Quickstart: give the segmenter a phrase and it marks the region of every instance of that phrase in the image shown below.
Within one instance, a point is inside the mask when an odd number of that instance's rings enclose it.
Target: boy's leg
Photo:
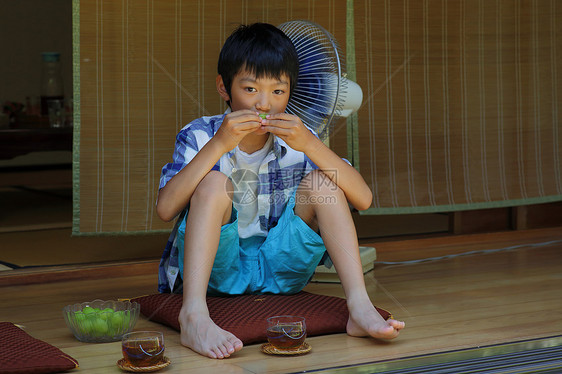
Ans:
[[[376,310],[369,298],[365,285],[356,232],[346,197],[342,190],[323,173],[317,170],[308,174],[301,182],[296,195],[295,214],[315,230],[319,231],[328,252],[339,276],[347,299],[347,303],[350,314],[346,329],[348,334],[354,336],[369,336],[390,339],[396,337],[404,326],[403,322],[391,319],[385,321]]]
[[[218,327],[210,318],[206,302],[206,296],[209,279],[219,244],[221,226],[229,222],[232,213],[231,184],[227,177],[219,172],[211,171],[200,183],[191,197],[185,232],[183,286],[183,303],[179,316],[181,331],[180,340],[182,344],[203,355],[213,358],[225,358],[242,348],[242,342],[232,334]]]

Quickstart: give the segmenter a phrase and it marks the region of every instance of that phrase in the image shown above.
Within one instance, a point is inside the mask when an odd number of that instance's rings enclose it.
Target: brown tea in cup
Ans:
[[[279,350],[295,350],[300,348],[306,339],[306,326],[304,317],[292,316],[275,316],[267,319],[268,325],[266,333],[269,343]]]
[[[164,341],[162,332],[150,331],[141,331],[139,332],[132,332],[124,335],[122,341],[122,350],[124,359],[132,366],[141,367],[153,366],[163,362],[164,356]]]

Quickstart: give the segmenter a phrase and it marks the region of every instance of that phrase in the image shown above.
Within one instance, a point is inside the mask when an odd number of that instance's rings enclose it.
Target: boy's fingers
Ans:
[[[238,122],[255,121],[260,121],[261,119],[258,115],[258,113],[250,110],[241,110],[233,112],[232,112],[226,115],[228,119],[229,120]]]
[[[243,116],[236,117],[234,118],[230,118],[230,122],[231,121],[235,124],[244,124],[248,123],[261,124],[261,119],[258,117],[254,115],[254,116],[249,115],[245,115]]]
[[[253,122],[255,123],[248,123],[246,127],[242,130],[245,132],[252,132],[257,130],[261,128],[262,126],[262,124],[258,122]]]
[[[296,126],[296,123],[295,123],[291,121],[275,119],[267,119],[264,126],[268,126],[276,128],[284,129],[288,129],[292,128]]]
[[[227,126],[233,129],[241,130],[252,129],[261,126],[261,122],[256,115],[241,115],[243,116],[232,117],[228,118]]]
[[[263,128],[264,130],[269,132],[275,135],[280,136],[286,136],[290,135],[291,131],[290,129],[281,127],[275,126],[264,125]]]
[[[237,122],[235,125],[240,129],[247,129],[252,128],[257,126],[257,127],[261,126],[261,122],[253,120],[249,120],[245,121]]]

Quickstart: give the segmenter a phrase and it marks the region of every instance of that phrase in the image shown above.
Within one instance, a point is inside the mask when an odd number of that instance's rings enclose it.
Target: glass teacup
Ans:
[[[122,350],[124,359],[132,366],[137,367],[142,367],[153,366],[163,362],[164,356],[164,338],[162,332],[152,331],[139,331],[125,334],[122,339]]]
[[[270,344],[279,350],[297,350],[302,346],[306,338],[306,326],[304,317],[286,315],[282,316],[276,316],[267,318],[268,325],[266,334]]]

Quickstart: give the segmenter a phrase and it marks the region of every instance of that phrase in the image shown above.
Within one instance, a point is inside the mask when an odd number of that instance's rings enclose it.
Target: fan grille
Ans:
[[[343,104],[346,85],[344,59],[337,42],[330,33],[319,25],[309,21],[292,21],[281,24],[279,28],[290,38],[295,47],[299,58],[299,73],[297,83],[287,107],[286,111],[299,117],[304,123],[315,131],[323,139],[329,135],[334,125],[334,118],[340,114]]]

